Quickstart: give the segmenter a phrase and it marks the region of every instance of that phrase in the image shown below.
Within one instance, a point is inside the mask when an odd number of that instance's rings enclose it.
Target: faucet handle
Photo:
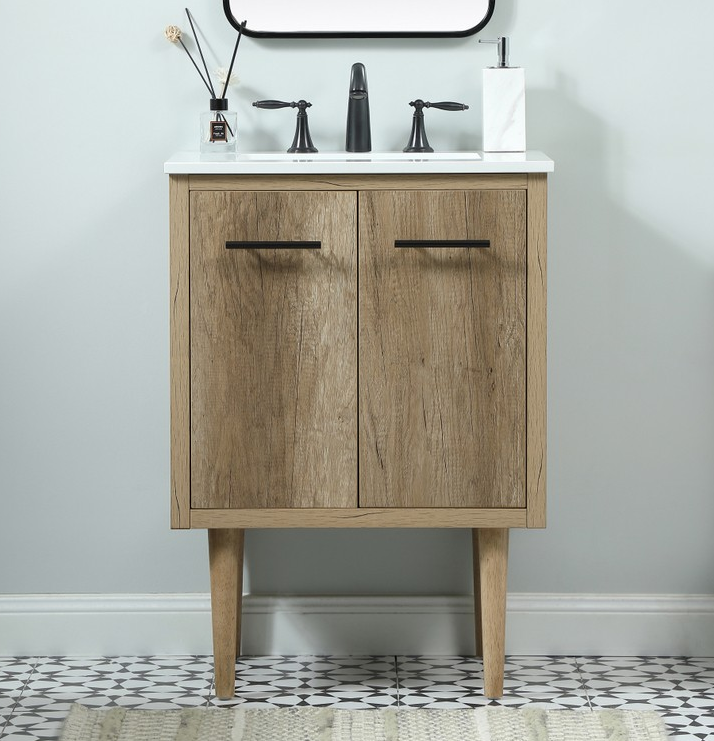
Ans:
[[[286,151],[289,153],[315,153],[318,151],[315,147],[312,141],[309,130],[308,121],[307,108],[313,106],[310,102],[303,100],[289,102],[269,99],[252,102],[254,107],[266,109],[294,108],[298,108],[296,127],[295,135],[291,147]]]
[[[412,128],[409,141],[403,152],[434,152],[428,141],[425,130],[423,108],[436,108],[449,111],[456,111],[467,110],[469,106],[465,104],[455,102],[445,101],[433,103],[419,99],[410,102],[409,105],[415,108],[412,121]]]
[[[451,111],[460,111],[469,109],[469,105],[456,102],[445,101],[433,103],[419,99],[411,102],[408,104],[420,110],[423,108],[434,108]]]
[[[465,104],[454,102],[443,102],[429,103],[425,103],[425,107],[431,107],[444,110],[451,111],[455,111],[468,110],[469,106]]]
[[[252,106],[264,109],[278,109],[288,107],[304,110],[312,105],[311,103],[304,100],[288,102],[270,99],[253,102]]]

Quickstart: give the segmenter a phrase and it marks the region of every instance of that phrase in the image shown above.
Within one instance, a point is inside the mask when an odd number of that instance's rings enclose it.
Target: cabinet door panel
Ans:
[[[360,194],[359,402],[360,434],[360,507],[525,507],[525,220],[526,198],[524,191],[478,191],[366,192]],[[442,240],[489,240],[490,247],[439,245]],[[437,241],[429,246],[395,247],[395,240]]]
[[[351,192],[208,192],[191,194],[190,288],[191,402],[191,500],[193,508],[352,507],[357,506],[356,255],[356,194]],[[319,250],[261,244],[227,250],[226,242],[296,242],[320,242]]]

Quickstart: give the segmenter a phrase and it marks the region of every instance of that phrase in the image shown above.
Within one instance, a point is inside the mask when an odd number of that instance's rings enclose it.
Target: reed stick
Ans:
[[[225,82],[222,94],[222,97],[225,98],[236,56],[238,48],[242,35],[244,29],[247,23],[247,20],[244,20],[240,25],[238,30],[238,34]]]
[[[194,36],[201,60],[202,60],[206,74],[206,79],[208,80],[209,88],[213,98],[216,99],[215,91],[212,84],[210,75],[201,47],[198,35],[195,29],[191,13],[186,6],[185,11],[187,16]]]

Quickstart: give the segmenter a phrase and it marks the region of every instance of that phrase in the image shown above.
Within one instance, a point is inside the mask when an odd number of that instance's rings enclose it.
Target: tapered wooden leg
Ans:
[[[506,592],[508,551],[508,529],[480,529],[478,536],[478,546],[481,602],[484,678],[484,693],[486,697],[496,699],[501,697],[503,693],[505,650]]]
[[[236,594],[237,604],[236,627],[236,658],[241,655],[241,640],[242,618],[243,577],[244,545],[244,530],[240,529],[236,531],[236,541],[235,545],[236,549],[237,569],[237,585]]]
[[[472,529],[473,553],[474,613],[475,635],[475,657],[483,657],[482,624],[481,599],[480,577],[479,554],[479,533],[478,529]]]
[[[215,683],[216,696],[227,700],[235,695],[235,660],[237,651],[238,609],[237,591],[238,577],[238,543],[240,531],[233,529],[208,529],[213,639]]]

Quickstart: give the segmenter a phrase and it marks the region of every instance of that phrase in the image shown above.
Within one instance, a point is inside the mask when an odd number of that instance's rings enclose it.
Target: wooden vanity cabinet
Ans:
[[[253,192],[249,191],[193,191],[190,197],[190,253],[189,257],[191,413],[191,509],[357,508],[357,193],[332,191]]]
[[[526,193],[518,190],[425,190],[421,191],[369,191],[360,193],[359,423],[360,507],[482,508],[525,508],[525,327]]]
[[[208,528],[217,695],[233,696],[235,659],[240,649],[243,532],[248,527],[459,527],[473,530],[476,651],[484,657],[485,692],[490,698],[502,695],[508,534],[509,527],[545,527],[545,341],[546,175],[541,174],[313,176],[171,175],[171,344],[172,528]]]

